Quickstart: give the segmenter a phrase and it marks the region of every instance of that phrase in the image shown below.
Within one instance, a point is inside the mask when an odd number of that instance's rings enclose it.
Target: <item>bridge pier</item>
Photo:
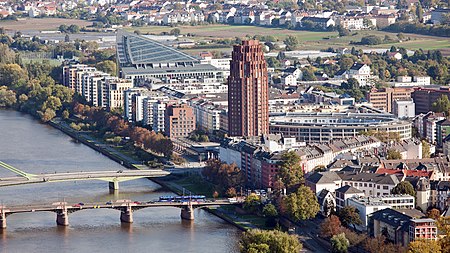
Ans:
[[[132,208],[129,206],[127,206],[127,207],[121,210],[121,212],[120,219],[122,223],[133,223],[133,217]]]
[[[7,225],[6,220],[6,214],[3,212],[1,212],[0,215],[0,223],[1,229],[6,229]]]
[[[181,218],[187,220],[194,220],[194,208],[189,204],[190,205],[181,208]]]
[[[115,191],[119,190],[119,182],[117,181],[113,181],[109,182],[109,187],[110,191]]]
[[[68,226],[69,224],[68,213],[66,208],[60,210],[57,210],[56,215],[57,213],[57,216],[56,221],[57,225],[62,226]]]

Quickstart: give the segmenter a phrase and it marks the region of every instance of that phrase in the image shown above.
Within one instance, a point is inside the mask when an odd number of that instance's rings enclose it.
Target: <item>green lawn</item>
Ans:
[[[173,183],[177,184],[183,187],[194,194],[204,195],[209,198],[211,198],[212,197],[213,189],[212,185],[211,185],[205,181],[199,178],[199,176],[185,176],[180,179],[176,180],[173,181]]]
[[[216,24],[217,25],[185,26],[176,27],[181,30],[181,34],[193,34],[196,36],[188,38],[198,41],[240,37],[243,38],[247,36],[262,35],[271,35],[281,41],[289,35],[295,36],[300,42],[299,50],[322,50],[330,47],[337,48],[345,47],[350,48],[354,46],[358,49],[363,48],[388,48],[393,45],[411,50],[415,50],[421,48],[425,50],[431,49],[442,50],[443,55],[450,55],[450,40],[442,37],[420,35],[414,34],[403,34],[411,40],[397,43],[383,44],[372,46],[366,46],[352,45],[350,41],[359,42],[363,36],[371,35],[375,35],[383,38],[387,35],[396,40],[396,33],[391,33],[380,31],[356,31],[350,36],[339,37],[337,32],[318,32],[291,30],[279,28],[268,27],[248,26]],[[168,32],[175,28],[164,26],[146,26],[144,27],[136,27],[126,28],[130,31],[139,30],[143,33],[158,34],[162,32]],[[182,49],[189,53],[195,54],[201,51],[230,51],[232,46],[224,46],[223,48],[203,49]]]

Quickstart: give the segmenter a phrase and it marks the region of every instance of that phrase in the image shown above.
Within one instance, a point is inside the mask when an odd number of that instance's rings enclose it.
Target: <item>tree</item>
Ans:
[[[294,151],[289,151],[282,154],[282,163],[278,171],[277,176],[281,181],[287,189],[288,193],[294,192],[297,188],[304,180],[303,175],[303,171],[300,163],[301,159],[298,154]]]
[[[55,111],[49,108],[47,108],[44,112],[40,111],[38,111],[38,114],[43,122],[47,122],[54,118],[56,115]]]
[[[181,31],[179,28],[175,28],[171,30],[170,30],[169,34],[171,35],[175,35],[176,36],[180,35]]]
[[[318,203],[316,195],[313,193],[309,187],[303,185],[298,188],[297,192],[292,193],[283,198],[282,202],[284,209],[288,215],[292,217],[296,221],[309,219],[315,217],[320,210],[320,206]]]
[[[438,241],[441,247],[442,252],[450,252],[450,217],[442,217],[437,220],[437,226],[438,230],[443,237],[440,238],[439,241]]]
[[[253,229],[243,233],[240,243],[240,252],[243,253],[291,253],[298,252],[302,249],[302,245],[298,240],[297,236],[288,234],[277,230],[263,230]]]
[[[422,6],[420,2],[418,2],[417,5],[416,10],[416,14],[418,21],[422,23],[423,21],[423,10]]]
[[[320,228],[320,235],[325,238],[329,238],[340,233],[342,230],[341,222],[340,221],[338,217],[334,215],[330,215],[330,217],[325,218],[323,222],[321,223]]]
[[[443,112],[447,114],[448,115],[450,108],[450,102],[449,98],[445,95],[441,95],[441,97],[436,100],[432,105],[432,110],[435,112]]]
[[[265,217],[274,217],[278,216],[278,212],[275,206],[274,205],[269,203],[270,204],[266,204],[263,208],[262,212]]]
[[[401,153],[397,150],[393,149],[389,149],[387,152],[387,154],[386,158],[389,160],[398,160],[403,158]]]
[[[361,225],[362,223],[362,221],[359,215],[359,210],[352,206],[345,206],[345,207],[339,210],[337,214],[340,219],[340,220],[344,226],[349,227],[351,224],[355,228],[356,225]]]
[[[373,35],[367,35],[369,36],[362,37],[361,40],[360,44],[365,45],[377,45],[382,43],[383,42],[381,38],[377,36]]]
[[[344,70],[349,70],[354,64],[354,60],[352,58],[346,57],[344,58],[342,58],[339,62],[340,68]]]
[[[394,187],[391,191],[392,194],[407,194],[412,196],[416,196],[415,191],[411,183],[407,181],[402,181]]]
[[[299,45],[299,41],[298,40],[295,36],[290,35],[284,40],[284,44],[286,45],[286,50],[288,51],[292,51],[296,49],[297,49],[298,45]]]
[[[425,140],[423,140],[421,141],[422,145],[422,158],[430,158],[430,147],[429,143]]]
[[[231,198],[232,197],[236,197],[237,195],[236,189],[233,187],[229,187],[231,188],[228,188],[226,192],[226,196]]]
[[[18,83],[20,79],[27,79],[27,73],[20,65],[16,64],[0,64],[0,86],[5,85],[9,87],[14,84]]]
[[[15,92],[11,90],[8,90],[6,86],[0,86],[0,108],[3,107],[12,107],[17,101]]]
[[[408,246],[408,253],[441,253],[441,247],[438,241],[430,240],[417,240],[410,242]]]
[[[344,253],[348,252],[349,242],[344,233],[339,233],[341,234],[334,235],[331,239],[331,251],[334,253]]]
[[[427,217],[430,218],[435,219],[433,220],[438,220],[440,218],[440,214],[441,215],[439,210],[435,208],[433,208],[427,212]]]
[[[115,62],[110,60],[107,60],[100,62],[96,64],[96,68],[100,71],[102,71],[112,75],[115,76],[117,72],[117,66]]]
[[[244,209],[245,209],[252,213],[256,213],[261,205],[261,197],[255,194],[250,194],[245,200],[243,205]]]

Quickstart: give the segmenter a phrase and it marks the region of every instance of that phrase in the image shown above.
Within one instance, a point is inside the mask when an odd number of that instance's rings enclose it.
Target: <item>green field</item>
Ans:
[[[337,48],[345,47],[350,48],[354,46],[358,49],[377,48],[388,48],[394,45],[397,47],[403,47],[410,50],[422,49],[427,50],[432,49],[437,50],[441,50],[444,55],[450,55],[450,40],[444,37],[428,36],[412,34],[403,34],[410,40],[402,42],[369,46],[352,45],[350,41],[359,42],[363,36],[374,35],[384,38],[386,35],[396,40],[396,34],[380,31],[354,31],[351,36],[339,37],[337,32],[318,32],[291,30],[279,28],[235,25],[227,25],[221,24],[219,25],[183,26],[178,26],[182,35],[191,34],[195,36],[188,38],[198,41],[206,40],[211,41],[218,39],[240,37],[238,38],[250,37],[257,35],[272,35],[280,41],[290,35],[297,37],[301,44],[298,49],[307,50],[317,50],[326,49],[330,47]],[[146,26],[144,27],[136,27],[126,28],[130,31],[138,30],[145,34],[159,34],[163,32],[168,32],[175,28],[164,26]],[[203,51],[211,50],[220,51],[230,51],[232,47],[224,46],[223,48],[205,49],[183,49],[193,54]]]

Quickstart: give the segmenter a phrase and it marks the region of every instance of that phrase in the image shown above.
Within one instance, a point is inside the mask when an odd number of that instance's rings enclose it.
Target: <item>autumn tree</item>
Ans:
[[[410,242],[408,246],[408,253],[440,253],[442,252],[441,247],[438,241],[430,240],[416,240],[411,242]]]
[[[297,236],[288,234],[277,230],[263,230],[253,229],[243,233],[239,244],[240,246],[240,252],[243,253],[291,253],[298,252],[302,249],[302,245],[298,240]]]
[[[435,208],[433,208],[427,212],[427,217],[436,220],[440,218],[440,214],[441,215],[439,210]]]
[[[249,212],[254,213],[258,212],[258,211],[261,206],[261,197],[255,194],[249,194],[251,195],[247,196],[245,200],[243,205],[244,209],[248,210]]]
[[[422,145],[422,158],[430,158],[431,153],[430,152],[430,144],[425,140],[423,140],[421,141]]]
[[[341,222],[340,221],[338,217],[334,215],[331,215],[331,216],[324,219],[320,226],[320,234],[322,237],[329,238],[340,233],[342,230]]]
[[[244,175],[241,169],[234,164],[230,164],[224,163],[217,159],[211,159],[206,162],[207,166],[202,170],[202,174],[210,181],[218,187],[216,188],[223,193],[233,186],[235,188],[244,184]]]
[[[227,189],[226,193],[225,193],[227,197],[236,197],[237,195],[236,189],[233,187],[231,187]]]
[[[9,89],[5,86],[0,86],[0,108],[3,107],[10,107],[14,105],[17,101],[15,92],[11,90],[7,90]]]
[[[349,242],[344,233],[339,233],[341,234],[334,235],[331,239],[331,252],[336,253],[344,253],[348,252]]]
[[[14,84],[18,83],[20,79],[27,79],[28,74],[27,73],[20,65],[16,64],[0,64],[0,85],[5,85],[9,87],[10,87]]]
[[[304,180],[303,175],[303,171],[300,163],[301,159],[295,151],[288,151],[283,154],[281,158],[282,159],[282,163],[279,168],[277,176],[281,181],[286,188],[288,193],[294,192],[298,187]]]
[[[391,191],[392,194],[407,194],[412,196],[416,196],[414,188],[410,182],[406,181],[402,181],[394,187]]]
[[[96,64],[96,68],[100,71],[107,73],[114,76],[117,74],[117,66],[115,62],[110,60],[106,60],[101,62],[100,62]]]
[[[337,214],[341,222],[344,226],[348,227],[352,224],[354,228],[357,225],[361,225],[362,223],[362,221],[359,215],[359,210],[352,206],[345,206],[345,207],[339,210]]]
[[[437,226],[438,230],[443,237],[440,238],[438,242],[439,242],[442,252],[450,252],[450,217],[440,217],[437,221]]]
[[[389,149],[387,152],[386,159],[391,160],[399,160],[403,158],[402,154],[398,150],[394,149]]]
[[[298,189],[297,191],[290,194],[283,198],[282,203],[288,215],[297,221],[302,220],[310,219],[315,217],[320,210],[320,206],[317,199],[316,195],[312,192],[310,188],[302,185]]]

